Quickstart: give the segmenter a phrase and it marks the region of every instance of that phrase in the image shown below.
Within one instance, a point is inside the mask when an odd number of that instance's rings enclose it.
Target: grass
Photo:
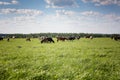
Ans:
[[[96,38],[92,40],[82,38],[79,40],[60,42],[56,42],[56,38],[54,43],[47,43],[41,44],[39,40],[38,39],[34,39],[33,38],[31,42],[26,42],[25,39],[11,39],[9,43],[5,40],[0,42],[0,80],[120,80],[120,41],[115,41],[108,38]]]

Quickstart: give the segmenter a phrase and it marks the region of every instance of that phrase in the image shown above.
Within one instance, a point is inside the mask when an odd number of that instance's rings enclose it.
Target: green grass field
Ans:
[[[56,38],[54,43],[47,43],[41,44],[39,40],[37,39],[30,39],[33,41],[29,42],[26,42],[25,39],[10,39],[10,42],[5,41],[7,40],[0,41],[0,80],[120,80],[120,41],[115,41],[108,38],[96,38],[92,40],[88,39],[81,38],[80,40],[69,41],[61,42],[56,42]]]

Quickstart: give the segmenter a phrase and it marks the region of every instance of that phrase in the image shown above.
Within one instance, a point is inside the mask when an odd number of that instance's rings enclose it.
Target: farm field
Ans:
[[[56,38],[54,43],[45,43],[41,44],[39,40],[35,38],[30,40],[32,41],[30,42],[25,41],[25,39],[10,39],[10,42],[5,41],[7,40],[0,41],[0,80],[120,80],[120,41],[116,41],[112,40],[109,38],[94,38],[93,40],[82,38],[79,40],[60,42],[56,42]]]

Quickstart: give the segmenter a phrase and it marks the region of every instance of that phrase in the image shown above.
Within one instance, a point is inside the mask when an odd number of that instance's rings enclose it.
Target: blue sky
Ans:
[[[57,33],[102,33],[113,34],[115,33],[120,34],[120,0],[0,0],[0,33],[44,33],[48,32]]]

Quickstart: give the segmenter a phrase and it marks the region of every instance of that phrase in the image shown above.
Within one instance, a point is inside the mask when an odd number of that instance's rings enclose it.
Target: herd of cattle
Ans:
[[[112,34],[111,39],[118,41],[116,40],[120,40],[120,35],[113,35]]]
[[[68,40],[72,41],[76,39],[80,40],[78,39],[82,38],[80,36],[76,37],[72,36],[68,37],[59,37],[61,36],[57,37],[56,36],[57,42],[60,41],[64,41]],[[42,42],[40,43],[54,43],[55,41],[50,37],[41,36],[40,38],[39,36],[39,40]],[[26,38],[26,41],[31,41],[31,38]],[[88,38],[93,39],[93,37],[89,36],[90,37],[85,37]],[[0,37],[0,41],[3,40],[3,39],[4,38]],[[10,40],[10,38],[7,38],[8,43]],[[14,38],[15,38],[15,37],[14,36]]]
[[[64,37],[58,36],[60,37],[56,37],[58,43],[60,41],[64,41],[68,40],[72,41],[76,39],[78,40],[82,37],[78,36],[76,37],[72,36],[68,37]],[[43,36],[41,37],[39,37],[39,38],[42,44],[43,43],[54,43],[55,42],[51,37],[47,37]],[[111,39],[118,41],[116,40],[120,40],[120,35],[113,35],[112,34]],[[84,37],[86,38],[93,39],[93,36],[89,35],[87,36]],[[26,38],[26,41],[31,41],[31,39],[30,38]],[[1,41],[5,38],[0,37],[0,41]],[[8,43],[10,40],[10,38],[7,38]],[[15,38],[15,37],[14,36],[14,38]]]
[[[77,39],[79,40],[80,39],[80,35],[79,37],[56,37],[58,43],[58,41],[60,41],[71,40],[71,41]],[[50,42],[54,43],[55,41],[50,37],[46,37],[44,38],[39,38],[41,39],[41,43],[43,43],[47,42],[48,44],[48,42],[52,43]]]

